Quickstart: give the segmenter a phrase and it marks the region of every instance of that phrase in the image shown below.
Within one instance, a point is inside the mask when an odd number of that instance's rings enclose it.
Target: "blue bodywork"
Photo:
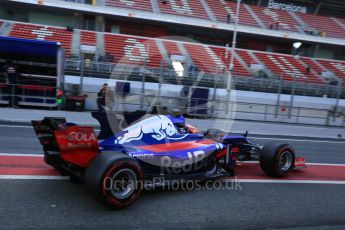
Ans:
[[[239,141],[240,137],[226,137],[226,139],[217,141],[208,139],[201,133],[194,134],[182,131],[185,126],[185,119],[183,116],[175,117],[168,115],[156,115],[137,122],[131,125],[125,129],[106,139],[99,143],[101,151],[113,151],[125,153],[139,161],[148,173],[152,173],[153,169],[159,167],[174,167],[174,161],[177,168],[181,165],[177,162],[189,162],[195,164],[201,161],[205,161],[204,167],[198,168],[200,172],[210,169],[215,166],[216,158],[216,154],[227,149],[227,143]],[[168,165],[162,165],[162,162],[167,162],[166,159],[171,160]],[[231,160],[230,164],[235,165],[235,161]],[[193,173],[197,170],[193,170],[186,173]]]

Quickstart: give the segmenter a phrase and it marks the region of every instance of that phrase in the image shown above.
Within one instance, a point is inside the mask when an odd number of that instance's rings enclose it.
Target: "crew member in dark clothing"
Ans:
[[[107,107],[111,110],[113,106],[114,102],[114,94],[112,90],[107,86],[109,85],[105,83],[102,88],[97,94],[98,98],[97,99],[97,103],[98,109],[100,112],[105,110],[105,107]]]
[[[230,24],[231,20],[231,14],[229,14],[231,13],[227,14],[227,23]]]
[[[11,60],[8,60],[6,65],[3,67],[3,71],[6,78],[6,82],[8,85],[8,91],[10,94],[11,102],[11,107],[15,107],[16,105],[15,86],[17,83],[18,72],[17,68],[13,63]]]

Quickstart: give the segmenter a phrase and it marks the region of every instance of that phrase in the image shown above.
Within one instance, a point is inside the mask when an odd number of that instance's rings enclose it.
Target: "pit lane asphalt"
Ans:
[[[0,180],[0,229],[60,229],[64,228],[83,229],[215,229],[279,229],[283,228],[302,229],[345,229],[345,185],[287,184],[270,184],[240,183],[242,190],[163,191],[159,190],[144,192],[136,203],[127,209],[119,211],[110,211],[99,204],[88,194],[82,185],[70,183],[64,180]],[[308,138],[304,140],[281,136],[279,139],[292,139],[287,141],[296,147],[297,152],[308,157],[308,162],[329,163],[345,163],[345,142],[336,140],[324,140]],[[41,153],[41,148],[32,128],[28,127],[16,127],[0,126],[0,139],[1,153],[21,153],[36,154]],[[275,138],[264,136],[255,136],[254,140],[260,143],[265,143]]]
[[[264,184],[240,184],[242,190],[159,191],[145,191],[133,205],[126,209],[118,211],[110,211],[102,206],[89,196],[82,185],[75,185],[67,181],[19,180],[2,180],[0,190],[0,223],[1,229],[172,229],[280,229],[284,228],[295,229],[344,229],[345,225],[345,186],[341,185]]]

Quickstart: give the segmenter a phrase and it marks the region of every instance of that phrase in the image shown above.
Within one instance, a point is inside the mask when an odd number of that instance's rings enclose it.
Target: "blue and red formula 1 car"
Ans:
[[[236,161],[248,160],[258,156],[263,171],[267,174],[274,177],[282,177],[287,176],[289,172],[295,168],[304,166],[304,158],[296,157],[293,147],[285,143],[279,142],[271,142],[263,146],[254,143],[247,138],[247,133],[242,136],[233,136],[216,129],[210,129],[203,133],[195,127],[185,124],[185,120],[182,116],[176,117],[165,115],[154,115],[140,120],[113,135],[103,136],[104,140],[98,139],[93,127],[80,126],[66,122],[64,118],[45,118],[40,121],[32,121],[35,130],[44,150],[45,162],[56,169],[63,175],[69,175],[73,179],[77,179],[84,182],[90,193],[103,203],[114,208],[123,208],[132,204],[138,198],[144,186],[155,185],[161,186],[175,180],[203,180],[212,179],[224,176],[233,176],[235,172]]]

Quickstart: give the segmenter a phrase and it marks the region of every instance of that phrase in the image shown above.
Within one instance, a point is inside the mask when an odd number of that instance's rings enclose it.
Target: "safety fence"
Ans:
[[[32,85],[12,84],[0,83],[0,104],[14,107],[15,106],[45,107],[52,108],[57,107],[56,96],[56,87],[45,86],[41,85]]]
[[[208,92],[206,96],[201,95],[195,96],[190,94],[185,96],[181,95],[165,96],[150,92],[142,93],[131,93],[127,95],[117,95],[114,99],[114,103],[108,103],[106,109],[116,112],[144,111],[147,113],[152,113],[176,115],[183,114],[190,117],[203,118],[226,119],[249,120],[256,121],[279,122],[301,124],[326,125],[329,126],[345,126],[345,107],[325,106],[325,108],[314,108],[302,106],[298,106],[278,100],[272,103],[253,103],[239,102],[234,98],[228,99],[227,96],[221,97],[217,96],[213,96],[213,92]]]
[[[183,77],[178,77],[174,69],[166,67],[162,61],[160,68],[154,68],[143,65],[117,64],[92,61],[81,70],[81,60],[67,60],[66,65],[66,74],[78,76],[82,76],[100,78],[108,78],[132,81],[161,82],[172,84],[189,85],[197,85],[201,87],[216,88],[226,88],[229,75],[226,73],[211,73],[191,71],[185,71]],[[325,83],[321,84],[305,81],[301,81],[297,78],[291,81],[283,80],[283,74],[278,76],[273,75],[264,77],[254,76],[246,76],[232,75],[232,81],[236,89],[239,90],[259,92],[279,93],[321,97],[336,98],[345,98],[345,85],[340,81],[336,83]]]

